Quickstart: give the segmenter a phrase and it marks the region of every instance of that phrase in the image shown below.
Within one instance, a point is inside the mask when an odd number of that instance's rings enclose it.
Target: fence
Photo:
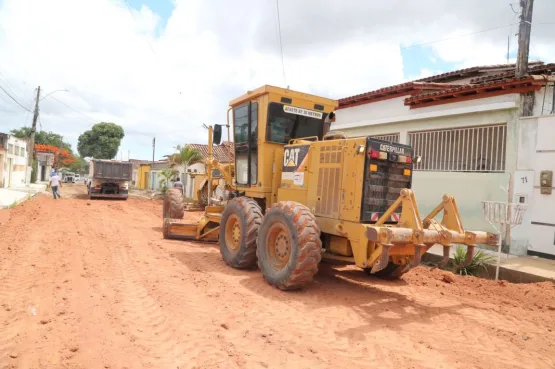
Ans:
[[[474,172],[504,172],[506,156],[506,124],[493,125],[476,127],[469,127],[427,131],[409,132],[409,144],[414,148],[414,155],[419,155],[423,158],[420,163],[415,163],[414,170],[429,171]]]
[[[386,141],[398,143],[400,140],[400,134],[398,133],[393,133],[393,134],[373,135],[370,136],[370,137]]]

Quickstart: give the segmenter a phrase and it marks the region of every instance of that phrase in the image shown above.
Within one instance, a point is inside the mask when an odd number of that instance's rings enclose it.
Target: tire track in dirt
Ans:
[[[31,230],[37,222],[31,222],[24,222],[25,226],[19,228],[17,234],[5,232],[8,236],[1,241],[0,249],[4,250],[9,248],[13,253],[10,258],[5,259],[11,261],[3,265],[0,282],[0,318],[4,323],[0,331],[0,368],[6,368],[21,360],[17,358],[21,355],[16,349],[17,345],[25,338],[26,334],[23,329],[28,321],[34,321],[37,325],[40,306],[38,297],[32,295],[37,289],[37,283],[40,279],[37,274],[37,265],[42,262],[45,255],[41,248],[42,240],[42,235]],[[7,228],[20,221],[24,215],[21,211],[12,215],[10,222],[2,227]]]
[[[69,353],[66,357],[71,366],[81,362],[103,363],[108,366],[113,365],[118,368],[127,366],[134,367],[140,367],[134,355],[134,349],[121,334],[121,327],[113,308],[114,302],[113,281],[106,277],[113,264],[110,249],[113,243],[103,224],[103,217],[99,214],[103,213],[106,205],[102,203],[93,203],[83,200],[73,200],[77,208],[85,203],[89,204],[78,214],[76,228],[77,236],[75,241],[71,244],[73,252],[69,257],[71,268],[69,287],[69,305],[67,314],[69,323],[74,325],[70,328],[70,334],[66,336],[65,346]],[[108,322],[111,329],[107,330],[97,328],[103,326]]]
[[[295,354],[307,356],[301,359],[306,367],[327,367],[326,359],[322,358],[313,347],[334,347],[334,355],[348,357],[353,364],[365,366],[368,362],[368,354],[353,348],[346,339],[339,341],[327,328],[322,316],[306,311],[294,303],[285,305],[277,301],[283,300],[283,292],[275,289],[265,283],[258,272],[238,271],[227,267],[223,262],[217,249],[210,245],[193,245],[175,242],[176,247],[182,246],[183,250],[177,257],[187,265],[192,272],[210,280],[210,288],[201,290],[204,295],[212,298],[214,304],[221,305],[226,312],[222,314],[224,321],[233,328],[240,327],[240,329],[230,329],[230,339],[234,342],[244,344],[243,349],[248,351],[253,341],[261,341],[266,344],[259,348],[254,345],[257,350],[250,355],[264,359],[266,355],[276,356],[276,352],[270,353],[277,346],[285,364],[288,358]],[[293,332],[287,331],[282,332],[276,328],[285,323],[295,328]],[[235,286],[237,278],[241,280],[241,285]],[[314,343],[304,337],[316,338]],[[245,291],[244,286],[253,291]],[[239,313],[229,314],[235,311]]]
[[[232,342],[224,340],[222,335],[223,329],[213,321],[214,311],[206,307],[211,305],[198,292],[192,294],[186,283],[178,283],[177,280],[184,281],[190,281],[190,274],[184,274],[176,270],[177,262],[165,252],[161,253],[158,247],[157,237],[153,238],[151,229],[141,228],[136,231],[145,242],[140,245],[136,243],[126,250],[130,268],[137,274],[135,279],[141,280],[143,284],[152,286],[148,293],[160,303],[160,309],[174,321],[180,321],[179,328],[174,331],[185,338],[178,350],[183,358],[180,367],[215,367],[219,365],[226,367],[235,368],[234,364],[229,362],[231,357],[238,367],[243,367],[243,362],[242,358],[235,357],[234,346]],[[128,213],[133,224],[145,224],[153,219],[148,215],[146,220],[140,212]],[[150,263],[144,260],[156,260],[156,269],[152,269]]]
[[[140,271],[144,266],[150,255],[145,252],[149,247],[145,239],[135,234],[130,238],[127,230],[119,228],[107,216],[104,222],[109,223],[111,233],[117,233],[119,238],[119,245],[114,250],[114,258],[116,266],[112,272],[118,287],[118,296],[121,302],[120,312],[131,341],[138,347],[143,357],[143,365],[153,365],[157,367],[192,367],[200,362],[209,367],[225,364],[228,359],[228,355],[214,347],[214,337],[206,337],[202,326],[197,324],[202,308],[188,305],[180,299],[178,305],[183,312],[177,317],[165,308],[165,302],[153,293],[154,285],[146,282],[143,278]],[[169,281],[164,273],[155,272],[157,284],[164,285]],[[138,263],[132,260],[133,250],[140,250],[141,258]],[[123,208],[115,207],[118,212]],[[130,223],[135,223],[131,216]],[[188,316],[183,316],[184,311]]]

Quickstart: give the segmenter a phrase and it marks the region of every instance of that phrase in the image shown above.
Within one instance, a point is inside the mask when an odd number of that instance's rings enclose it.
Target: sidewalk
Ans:
[[[36,194],[45,190],[46,188],[46,184],[40,183],[23,186],[14,187],[6,188],[0,188],[0,209],[8,208],[11,206],[15,206],[28,199],[35,196]]]
[[[555,282],[555,260],[546,259],[535,256],[516,256],[502,253],[500,263],[499,279],[501,279],[516,283],[525,283],[547,281],[551,281]],[[428,261],[439,262],[443,257],[443,247],[440,245],[435,245],[424,254],[423,261]],[[493,256],[495,260],[493,264],[489,265],[486,272],[481,276],[493,278],[495,275],[497,256],[497,251],[483,250],[487,253]],[[457,246],[451,247],[450,254],[452,258]]]

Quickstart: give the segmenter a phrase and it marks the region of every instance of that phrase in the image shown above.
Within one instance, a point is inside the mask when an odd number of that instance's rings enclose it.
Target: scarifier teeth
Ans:
[[[441,268],[442,267],[446,266],[448,264],[450,257],[450,246],[443,246],[443,258],[441,262],[436,265]]]
[[[419,265],[421,261],[422,257],[423,249],[427,247],[426,246],[422,244],[418,245],[414,245],[415,249],[414,259],[413,260],[411,264],[410,262],[411,267],[415,267]]]
[[[389,256],[390,250],[393,245],[391,244],[382,244],[382,251],[380,260],[376,263],[374,265],[372,268],[371,273],[375,273],[386,268],[386,267],[389,261]]]
[[[464,267],[465,267],[469,266],[472,262],[474,255],[475,246],[468,246],[466,256],[464,263]]]

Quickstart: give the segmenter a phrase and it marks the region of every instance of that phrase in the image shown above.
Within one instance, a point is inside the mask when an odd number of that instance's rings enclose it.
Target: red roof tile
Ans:
[[[472,84],[498,80],[507,78],[511,78],[515,76],[515,69],[501,73],[479,77],[473,78],[470,81]],[[548,63],[550,64],[539,65],[531,67],[528,71],[530,74],[534,74],[550,72],[555,72],[555,63]]]
[[[535,76],[531,75],[518,78],[504,79],[499,81],[485,82],[480,84],[470,85],[463,85],[458,87],[435,92],[410,97],[405,99],[405,105],[413,107],[417,105],[419,107],[437,104],[441,103],[447,100],[456,99],[459,101],[474,98],[478,95],[482,97],[520,92],[531,91],[540,88],[546,81],[539,76]]]
[[[515,64],[501,64],[497,65],[489,65],[472,67],[458,70],[409,82],[387,87],[361,94],[340,99],[338,109],[355,106],[382,100],[409,95],[416,95],[425,90],[440,90],[440,92],[471,88],[473,83],[482,83],[488,81],[493,81],[508,77],[514,77]],[[544,65],[542,61],[529,62],[531,73],[536,73],[555,68],[555,64],[550,64]],[[470,80],[470,83],[446,83],[446,82],[494,71],[499,69],[500,73],[493,75],[478,77]],[[405,100],[408,101],[418,101],[418,95]]]
[[[231,162],[234,162],[234,146],[233,142],[224,141],[219,145],[213,145],[213,157],[221,163],[229,163],[231,158]],[[208,158],[208,145],[202,144],[189,144],[190,147],[195,149],[199,151],[204,158]],[[229,148],[231,152],[229,155]]]
[[[446,82],[450,80],[461,78],[469,77],[473,74],[477,74],[481,72],[486,72],[498,69],[502,72],[503,70],[508,71],[516,69],[516,64],[508,64],[488,65],[471,67],[440,74],[438,75],[428,77],[417,80],[419,82]],[[533,61],[528,63],[530,66],[534,66],[544,64],[540,61]]]
[[[459,86],[458,84],[430,83],[413,81],[383,88],[373,91],[341,99],[339,99],[339,109],[342,108],[364,104],[369,102],[392,98],[394,97],[405,96],[408,94],[419,92],[423,90],[433,90],[442,89]]]

